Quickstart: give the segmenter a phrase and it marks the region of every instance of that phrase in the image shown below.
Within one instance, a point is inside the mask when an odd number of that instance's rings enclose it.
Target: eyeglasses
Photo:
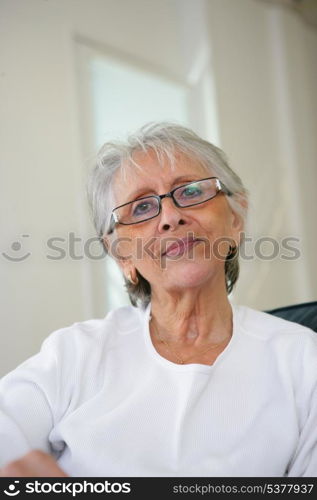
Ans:
[[[151,219],[159,215],[161,211],[161,201],[165,198],[171,198],[176,206],[180,208],[185,208],[198,205],[212,199],[221,191],[229,196],[233,195],[217,177],[210,177],[185,184],[174,189],[170,192],[162,195],[154,195],[143,197],[133,201],[128,202],[113,209],[111,216],[110,225],[107,234],[111,234],[116,224],[128,225],[137,224]]]

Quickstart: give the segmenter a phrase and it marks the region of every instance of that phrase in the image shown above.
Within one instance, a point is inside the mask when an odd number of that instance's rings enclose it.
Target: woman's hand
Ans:
[[[33,450],[20,458],[7,464],[2,468],[0,470],[0,476],[3,477],[69,477],[57,464],[51,456],[39,450]]]

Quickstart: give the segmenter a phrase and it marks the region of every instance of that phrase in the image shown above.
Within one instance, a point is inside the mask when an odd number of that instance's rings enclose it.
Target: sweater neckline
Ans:
[[[173,362],[160,355],[153,345],[150,333],[149,324],[151,312],[151,301],[144,310],[143,323],[143,331],[144,339],[148,353],[154,360],[169,369],[186,372],[189,371],[196,371],[209,373],[215,369],[220,364],[221,364],[231,351],[237,341],[238,333],[238,323],[239,310],[238,306],[234,306],[230,303],[232,309],[233,327],[232,336],[229,342],[225,348],[211,365],[207,365],[198,363],[191,363],[182,365]]]

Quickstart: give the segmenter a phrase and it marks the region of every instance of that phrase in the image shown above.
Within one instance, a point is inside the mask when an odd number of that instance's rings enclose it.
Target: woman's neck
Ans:
[[[152,290],[151,309],[152,322],[155,324],[155,329],[159,331],[161,336],[167,341],[176,345],[199,347],[209,343],[218,343],[231,336],[232,330],[232,311],[231,306],[228,300],[225,286],[214,292],[215,288],[201,289],[197,290],[193,289],[187,289],[182,291],[176,290],[170,291],[161,289],[157,292]]]

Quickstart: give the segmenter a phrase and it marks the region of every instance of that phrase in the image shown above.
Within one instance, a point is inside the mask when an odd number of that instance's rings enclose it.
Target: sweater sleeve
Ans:
[[[315,332],[311,332],[311,336],[306,343],[305,348],[299,351],[300,356],[299,369],[296,378],[296,392],[298,395],[298,405],[301,409],[299,421],[299,438],[296,449],[288,469],[288,476],[293,477],[317,477],[317,337]]]
[[[297,448],[288,472],[288,476],[293,477],[317,477],[317,385],[312,395],[311,406],[307,419],[304,426],[301,431]]]
[[[60,392],[62,377],[65,382],[65,372],[63,375],[63,359],[67,354],[61,348],[61,340],[63,336],[54,331],[44,342],[39,353],[25,361],[14,370],[3,377],[0,382],[0,468],[11,461],[19,458],[32,449],[38,449],[53,455],[57,450],[52,450],[49,440],[49,435],[67,398],[67,388],[65,386],[64,401],[61,401]]]

